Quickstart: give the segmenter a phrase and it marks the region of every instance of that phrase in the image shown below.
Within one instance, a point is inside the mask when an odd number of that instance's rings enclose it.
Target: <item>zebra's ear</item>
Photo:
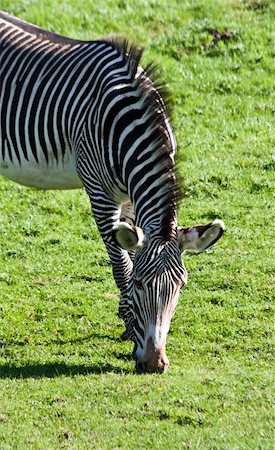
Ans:
[[[135,251],[143,247],[146,239],[142,228],[130,225],[126,222],[119,222],[114,226],[112,231],[113,233],[113,239],[124,249],[128,251]]]
[[[206,225],[199,225],[188,228],[178,227],[177,230],[179,245],[182,252],[187,251],[198,253],[202,252],[217,242],[223,234],[225,229],[224,222],[221,220],[216,220]]]

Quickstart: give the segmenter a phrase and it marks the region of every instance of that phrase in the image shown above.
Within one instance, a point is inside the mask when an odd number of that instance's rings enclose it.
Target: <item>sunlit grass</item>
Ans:
[[[144,61],[157,60],[171,91],[174,108],[173,119],[179,150],[178,165],[184,180],[185,195],[179,211],[179,223],[186,226],[220,217],[225,221],[228,231],[214,248],[199,256],[186,256],[185,261],[189,274],[189,284],[182,294],[168,337],[167,350],[172,365],[165,375],[136,375],[131,355],[132,344],[119,341],[123,326],[117,315],[118,295],[104,247],[91,214],[88,200],[82,191],[60,192],[30,190],[0,179],[0,449],[146,449],[153,448],[178,449],[187,448],[210,449],[272,449],[271,381],[272,345],[272,284],[274,280],[274,256],[272,249],[274,158],[274,33],[274,13],[271,0],[191,1],[100,1],[16,1],[2,0],[1,8],[48,29],[74,37],[89,39],[116,32],[145,47]]]

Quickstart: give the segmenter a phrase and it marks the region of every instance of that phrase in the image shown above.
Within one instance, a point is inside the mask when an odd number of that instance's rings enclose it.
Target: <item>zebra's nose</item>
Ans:
[[[155,355],[155,357],[150,359],[146,361],[137,361],[136,366],[137,373],[161,373],[165,372],[168,368],[169,364],[169,360],[166,355],[167,354],[157,354],[159,355]]]
[[[166,355],[165,342],[163,343],[161,347],[157,348],[156,347],[152,338],[150,336],[147,342],[145,355],[142,359],[143,368],[143,372],[153,373],[156,372],[161,373],[168,369],[169,361]]]
[[[143,363],[143,368],[144,372],[149,373],[161,373],[165,372],[168,368],[169,364],[169,361],[166,355],[161,356],[160,354],[158,358],[149,360]]]
[[[136,367],[137,372],[140,373],[161,373],[165,372],[168,368],[169,364],[169,361],[167,357],[166,360],[158,360],[157,364],[152,364],[152,362],[151,361],[143,362],[137,362]]]

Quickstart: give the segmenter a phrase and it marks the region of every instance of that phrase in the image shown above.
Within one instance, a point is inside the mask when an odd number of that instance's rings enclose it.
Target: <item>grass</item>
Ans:
[[[118,295],[104,248],[91,215],[88,200],[82,191],[59,192],[30,190],[0,178],[0,445],[1,449],[166,449],[273,449],[272,394],[272,284],[274,280],[273,228],[274,130],[274,14],[271,0],[177,1],[131,1],[56,1],[1,0],[2,9],[51,30],[82,39],[90,39],[113,32],[127,36],[145,47],[144,61],[157,60],[171,91],[174,106],[173,121],[179,148],[178,164],[184,179],[185,195],[179,213],[179,223],[186,226],[220,217],[227,224],[227,233],[215,247],[202,255],[184,257],[190,278],[188,286],[182,293],[169,335],[167,349],[172,368],[164,375],[136,375],[131,357],[132,345],[119,339],[123,327],[117,316]]]

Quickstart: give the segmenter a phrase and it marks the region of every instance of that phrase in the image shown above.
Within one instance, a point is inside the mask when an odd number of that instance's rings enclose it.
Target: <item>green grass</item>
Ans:
[[[226,222],[227,233],[214,248],[199,256],[186,256],[185,261],[189,274],[189,285],[182,292],[168,338],[167,351],[172,365],[165,375],[136,375],[131,357],[132,345],[119,339],[123,326],[117,317],[118,293],[111,275],[111,268],[91,214],[88,200],[82,191],[58,192],[33,191],[0,178],[0,449],[162,449],[273,449],[272,414],[272,284],[274,280],[274,199],[274,80],[274,8],[269,0],[169,1],[99,0],[95,2],[49,1],[1,0],[1,8],[50,30],[83,39],[90,39],[114,32],[126,36],[145,47],[144,61],[157,60],[170,89],[174,106],[173,121],[179,148],[178,165],[184,178],[185,194],[179,213],[180,224],[186,226],[220,217]]]

